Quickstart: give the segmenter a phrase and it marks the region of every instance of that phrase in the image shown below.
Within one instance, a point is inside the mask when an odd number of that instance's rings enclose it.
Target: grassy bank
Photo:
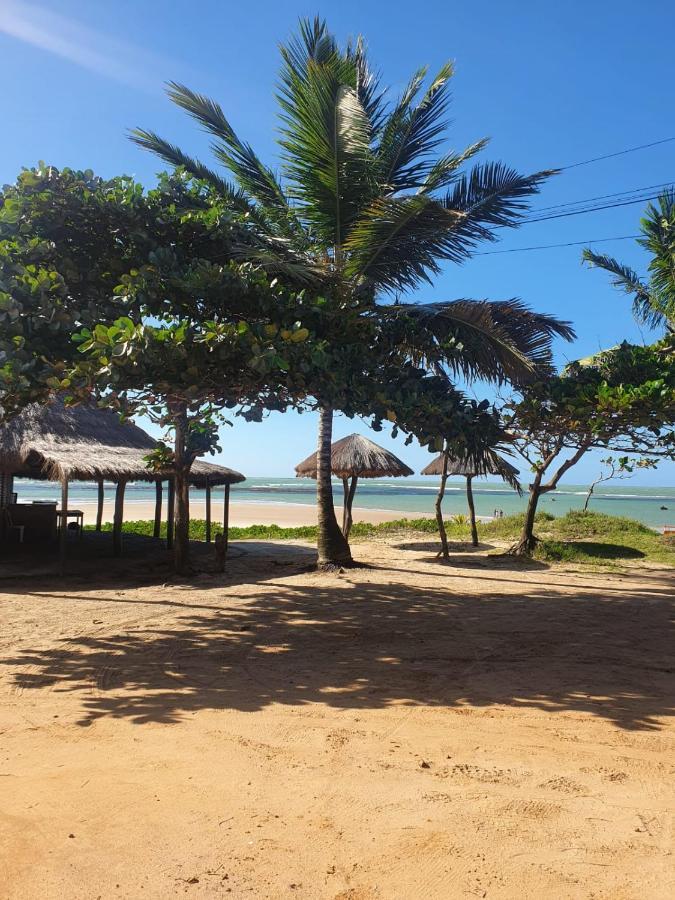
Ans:
[[[642,560],[675,565],[675,544],[641,523],[624,517],[616,517],[594,512],[571,511],[564,516],[556,517],[544,512],[537,514],[535,533],[542,539],[535,555],[542,560],[606,565],[621,561]],[[293,539],[316,540],[317,526],[283,527],[275,525],[252,525],[247,527],[231,527],[230,535],[231,540],[283,540]],[[352,538],[356,540],[385,535],[410,532],[434,535],[437,531],[435,520],[427,518],[398,520],[377,524],[357,523],[353,526]],[[523,515],[513,515],[478,525],[480,541],[510,541],[517,537],[522,526]],[[449,538],[454,541],[467,541],[469,537],[468,524],[463,517],[457,517],[446,522]],[[125,521],[124,531],[152,536],[153,521]],[[205,540],[205,520],[190,520],[190,537],[194,540]],[[214,524],[212,534],[222,533],[222,527]],[[166,523],[162,524],[162,536],[166,536]],[[103,530],[111,530],[111,523],[106,523]]]

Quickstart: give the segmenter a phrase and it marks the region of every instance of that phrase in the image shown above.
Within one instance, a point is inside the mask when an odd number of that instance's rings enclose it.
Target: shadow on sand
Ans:
[[[310,548],[235,544],[250,556],[239,558],[228,577],[199,582],[192,590],[166,592],[160,586],[144,588],[143,599],[85,594],[101,585],[51,582],[48,594],[40,594],[36,585],[14,584],[13,592],[27,595],[39,617],[41,604],[65,602],[66,622],[69,605],[133,603],[166,607],[167,616],[103,634],[85,635],[76,627],[47,647],[33,646],[6,655],[0,662],[15,684],[26,690],[54,689],[75,692],[82,711],[79,723],[85,726],[102,715],[139,722],[177,722],[183,715],[204,709],[258,710],[269,704],[323,704],[342,709],[378,709],[394,704],[454,707],[495,705],[592,714],[625,729],[659,729],[658,718],[675,713],[675,604],[669,575],[648,580],[645,588],[623,587],[617,578],[607,589],[598,583],[571,584],[561,571],[539,582],[496,577],[488,572],[460,573],[427,565],[417,557],[399,568],[378,566],[334,576],[306,575],[295,577],[314,555]],[[240,582],[247,585],[244,597],[222,590]]]

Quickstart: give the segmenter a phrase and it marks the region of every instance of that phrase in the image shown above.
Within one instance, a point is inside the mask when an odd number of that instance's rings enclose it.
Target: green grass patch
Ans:
[[[675,543],[637,521],[595,512],[570,511],[565,516],[555,517],[547,512],[537,513],[535,533],[541,540],[535,555],[539,560],[611,566],[623,561],[643,560],[675,566]],[[408,533],[437,534],[436,520],[432,518],[404,519],[379,524],[357,523],[353,526],[350,539],[356,541],[373,537]],[[235,540],[297,540],[316,541],[317,526],[282,527],[272,524],[230,528],[230,539]],[[511,541],[518,537],[523,521],[523,514],[517,514],[478,524],[480,540]],[[450,540],[468,541],[470,537],[468,524],[450,519],[445,523]],[[124,522],[124,532],[153,536],[154,523],[149,520]],[[206,540],[206,521],[196,519],[190,521],[190,539],[200,541]],[[212,537],[222,532],[222,525],[212,524]],[[106,523],[102,530],[112,531],[112,523]],[[162,523],[161,536],[166,537],[166,523]]]

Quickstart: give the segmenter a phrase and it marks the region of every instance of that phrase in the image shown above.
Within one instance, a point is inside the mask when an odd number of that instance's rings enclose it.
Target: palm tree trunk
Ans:
[[[442,511],[442,503],[444,496],[448,475],[447,471],[448,465],[448,452],[444,451],[443,467],[439,489],[435,503],[436,519],[441,542],[441,550],[438,555],[443,557],[444,560],[449,560],[449,553],[447,537]]]
[[[318,564],[320,568],[352,564],[352,560],[349,545],[339,526],[335,515],[331,477],[331,453],[333,412],[332,408],[322,406],[319,411],[319,421],[317,459],[318,555]]]
[[[469,510],[472,544],[475,548],[479,546],[474,500],[472,489],[472,476],[467,476],[466,478],[467,486],[466,484],[467,501]]]

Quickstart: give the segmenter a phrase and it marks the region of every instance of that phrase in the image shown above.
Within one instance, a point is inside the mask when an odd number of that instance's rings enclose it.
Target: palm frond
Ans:
[[[633,297],[633,314],[638,322],[652,328],[656,328],[664,324],[664,315],[658,308],[649,287],[632,268],[624,265],[615,259],[605,254],[598,254],[587,248],[582,253],[582,260],[592,266],[603,269],[612,275],[611,284]]]
[[[432,363],[441,364],[467,378],[480,378],[501,382],[507,380],[520,383],[541,375],[551,364],[551,342],[554,335],[570,340],[575,335],[569,324],[547,315],[534,313],[518,300],[494,301],[462,299],[445,303],[401,304],[378,308],[399,325],[398,339],[409,346],[412,352]]]
[[[280,142],[284,152],[285,173],[292,185],[291,194],[300,204],[299,214],[308,222],[327,248],[342,244],[347,228],[358,214],[364,194],[369,195],[371,125],[356,88],[357,74],[353,60],[334,54],[319,65],[309,58],[303,71],[286,65],[279,93],[279,100],[282,111],[282,138]]]
[[[471,244],[462,236],[462,215],[446,211],[440,204],[421,194],[396,198],[377,198],[364,210],[345,240],[344,249],[348,256],[345,272],[356,282],[365,278],[381,289],[396,291],[413,287],[423,281],[431,282],[430,276],[440,273],[439,260],[447,259],[460,263],[468,256]]]
[[[453,64],[448,62],[439,71],[417,105],[413,106],[414,101],[421,88],[427,69],[423,68],[415,73],[398,103],[383,126],[380,141],[375,153],[379,171],[379,180],[393,192],[417,188],[422,185],[432,166],[428,158],[441,141],[441,136],[447,125],[445,117],[449,103],[449,82],[453,74]]]
[[[498,227],[512,227],[517,225],[528,207],[530,198],[539,192],[541,185],[557,170],[547,170],[525,176],[499,162],[477,165],[468,173],[461,176],[444,198],[443,204],[446,209],[462,213],[465,218],[464,235],[473,244],[483,240],[495,240],[494,229]]]
[[[292,219],[292,213],[282,187],[271,169],[262,163],[250,145],[240,140],[224,114],[219,104],[209,98],[175,82],[169,82],[167,92],[170,99],[204,127],[217,140],[212,146],[214,154],[232,173],[243,190],[258,202],[281,213],[285,218]]]
[[[380,75],[371,70],[368,61],[363,38],[359,36],[354,45],[348,45],[346,52],[347,58],[353,61],[356,73],[356,91],[360,102],[370,122],[370,128],[373,135],[379,133],[386,115],[385,101],[386,91],[380,88]]]
[[[186,154],[178,147],[165,140],[153,132],[140,129],[135,129],[130,132],[130,139],[139,146],[150,151],[171,165],[183,168],[191,175],[210,184],[213,189],[227,200],[238,210],[242,212],[248,212],[251,206],[244,193],[216,173],[206,165]]]
[[[431,194],[435,191],[448,186],[457,180],[460,167],[487,146],[490,140],[486,138],[478,141],[468,147],[460,153],[450,153],[440,158],[432,164],[418,189],[419,193]]]

